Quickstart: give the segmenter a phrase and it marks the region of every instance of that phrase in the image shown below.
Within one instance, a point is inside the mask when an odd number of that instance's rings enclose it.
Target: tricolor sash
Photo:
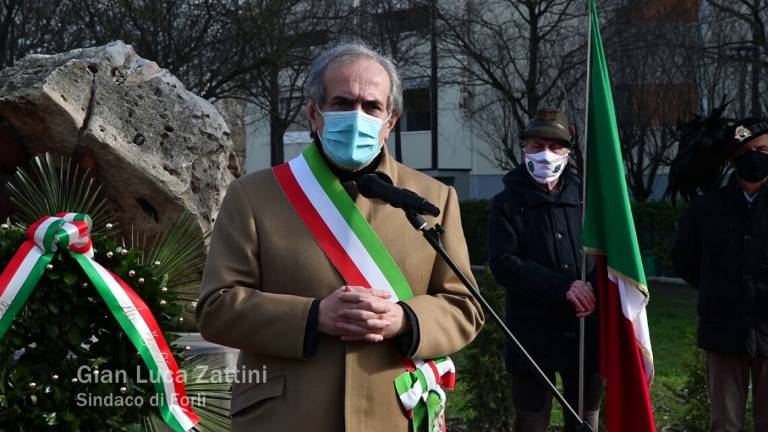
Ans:
[[[158,405],[162,418],[176,432],[189,431],[200,421],[192,409],[183,384],[183,377],[172,353],[152,313],[138,294],[117,276],[92,259],[94,254],[90,236],[91,218],[84,214],[62,213],[52,217],[44,217],[28,227],[27,238],[0,275],[0,339],[10,326],[14,318],[23,307],[57,251],[61,249],[68,250],[70,254],[79,264],[137,350],[150,372],[156,391],[160,397]]]
[[[276,178],[287,199],[313,236],[320,247],[347,284],[385,290],[391,294],[390,301],[397,302],[412,298],[413,294],[406,278],[373,229],[359,211],[352,199],[328,166],[315,145],[310,145],[303,153],[288,162],[272,168]],[[395,389],[402,404],[411,419],[414,432],[436,432],[445,430],[444,414],[446,398],[443,388],[452,389],[455,381],[454,366],[448,356],[440,359],[422,361],[403,359],[407,372],[395,379]]]

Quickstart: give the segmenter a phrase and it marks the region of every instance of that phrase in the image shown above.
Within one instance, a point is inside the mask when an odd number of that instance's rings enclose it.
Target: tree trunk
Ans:
[[[2,7],[0,25],[0,68],[7,66],[12,66],[14,62],[11,45],[16,43],[16,41],[10,38],[13,20],[15,19],[15,8],[17,5],[15,1],[3,5]]]
[[[752,108],[751,115],[756,118],[760,118],[762,114],[762,107],[760,95],[760,88],[761,68],[759,56],[760,50],[758,46],[754,46],[752,52],[752,87],[751,91],[752,101],[751,100]]]
[[[280,92],[278,72],[277,68],[270,69],[270,98],[269,102],[270,134],[270,152],[271,166],[275,166],[284,163],[284,146],[283,137],[285,130],[280,117]]]
[[[528,55],[528,76],[526,80],[526,92],[528,116],[532,117],[538,108],[539,100],[537,85],[537,81],[539,78],[538,61],[539,61],[541,37],[539,30],[539,19],[536,9],[536,5],[529,5],[529,37],[530,49]]]

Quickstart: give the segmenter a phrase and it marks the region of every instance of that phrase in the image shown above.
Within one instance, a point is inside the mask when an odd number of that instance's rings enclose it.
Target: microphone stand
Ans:
[[[595,432],[592,428],[578,415],[528,353],[479,291],[457,265],[444,248],[439,236],[445,231],[439,223],[430,228],[422,216],[412,210],[404,209],[407,219],[416,230],[421,232],[427,241],[453,271],[471,293],[481,304],[485,312],[490,315],[511,342],[518,353],[538,376],[541,382],[547,386],[567,414],[576,420],[579,432]]]

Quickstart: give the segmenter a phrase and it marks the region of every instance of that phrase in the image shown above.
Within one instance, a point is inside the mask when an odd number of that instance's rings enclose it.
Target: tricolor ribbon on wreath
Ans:
[[[94,253],[90,236],[91,219],[87,214],[61,213],[53,217],[43,217],[28,227],[27,238],[0,275],[0,339],[10,327],[14,318],[23,307],[57,251],[66,249],[79,264],[137,350],[152,376],[161,377],[154,382],[156,392],[160,395],[159,407],[162,418],[174,431],[188,431],[198,423],[199,419],[190,406],[179,368],[158,324],[148,307],[135,291],[117,276],[93,260]]]
[[[362,215],[335,175],[331,171],[316,146],[311,145],[301,154],[288,162],[272,168],[276,179],[287,199],[309,230],[320,247],[348,285],[353,285],[390,291],[392,303],[413,298],[412,291],[402,272],[371,226]],[[402,359],[407,371],[395,379],[395,389],[403,407],[410,418],[414,432],[441,432],[445,430],[445,417],[446,396],[443,389],[453,389],[455,382],[455,368],[449,357],[431,360],[418,360]]]

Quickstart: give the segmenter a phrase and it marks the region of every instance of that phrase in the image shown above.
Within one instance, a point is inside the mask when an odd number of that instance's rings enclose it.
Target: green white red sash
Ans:
[[[10,326],[15,316],[23,307],[57,251],[67,249],[72,257],[78,262],[143,359],[153,378],[155,388],[160,397],[159,407],[161,416],[174,431],[187,431],[200,422],[189,403],[178,366],[152,313],[143,301],[125,282],[92,259],[94,253],[90,237],[91,218],[84,214],[62,213],[54,217],[43,217],[27,229],[28,240],[24,242],[0,275],[0,339]]]
[[[328,258],[347,284],[385,290],[392,294],[390,301],[396,302],[412,298],[413,294],[405,277],[375,232],[359,211],[351,198],[326,163],[317,147],[311,145],[300,155],[286,163],[273,168],[275,176],[286,197]],[[403,407],[411,418],[414,432],[444,430],[444,412],[446,397],[441,387],[452,389],[455,381],[454,367],[451,360],[446,357],[437,360],[415,361],[403,359],[407,372],[396,379],[395,387]]]

